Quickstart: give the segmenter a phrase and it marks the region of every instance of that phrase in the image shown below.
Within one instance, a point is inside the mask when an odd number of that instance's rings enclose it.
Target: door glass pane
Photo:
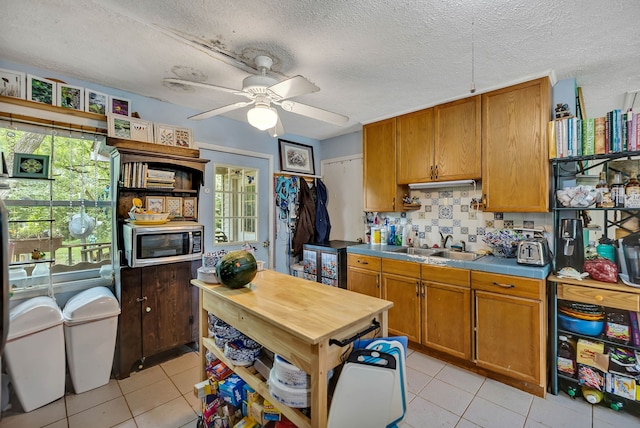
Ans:
[[[214,164],[215,175],[214,182],[215,193],[214,198],[215,202],[214,219],[216,244],[221,244],[252,242],[256,242],[258,236],[257,223],[258,211],[257,207],[258,193],[257,179],[258,170],[254,168],[246,168],[232,165]]]

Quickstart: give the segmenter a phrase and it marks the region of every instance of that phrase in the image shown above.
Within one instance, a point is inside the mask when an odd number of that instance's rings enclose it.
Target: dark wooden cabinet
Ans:
[[[197,322],[198,290],[190,284],[190,280],[195,277],[195,271],[201,262],[187,262],[137,268],[122,268],[121,273],[121,314],[118,329],[118,341],[114,366],[115,377],[122,378],[127,377],[131,371],[143,366],[147,358],[198,340]]]

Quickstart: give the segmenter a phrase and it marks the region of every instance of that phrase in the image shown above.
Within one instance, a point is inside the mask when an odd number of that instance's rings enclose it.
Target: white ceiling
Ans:
[[[320,140],[353,131],[365,123],[470,95],[472,68],[478,93],[553,72],[558,79],[574,77],[583,89],[588,117],[599,116],[614,108],[621,108],[626,91],[640,90],[640,1],[634,0],[510,0],[202,0],[2,0],[0,20],[0,58],[203,111],[246,100],[233,94],[198,88],[168,87],[162,84],[165,77],[179,77],[239,89],[248,73],[230,64],[243,62],[252,66],[255,55],[268,53],[275,61],[273,70],[279,79],[301,74],[321,88],[319,92],[297,97],[293,100],[346,115],[351,119],[346,126],[340,127],[279,110],[286,132]],[[246,108],[225,116],[245,121]]]

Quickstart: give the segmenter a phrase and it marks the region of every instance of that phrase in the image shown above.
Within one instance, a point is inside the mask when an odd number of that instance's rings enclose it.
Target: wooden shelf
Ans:
[[[240,377],[252,388],[272,404],[291,421],[299,427],[310,427],[310,419],[297,409],[289,407],[281,403],[270,394],[268,386],[264,380],[257,375],[252,373],[245,367],[235,366],[230,360],[225,357],[223,352],[215,345],[215,341],[212,338],[202,337],[203,345],[235,373]]]
[[[403,204],[403,208],[407,210],[417,210],[417,209],[421,208],[422,205],[420,204]]]

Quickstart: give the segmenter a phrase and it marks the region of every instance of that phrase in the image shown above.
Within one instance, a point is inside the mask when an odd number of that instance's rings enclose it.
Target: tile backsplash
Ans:
[[[405,219],[398,213],[384,213],[381,217],[387,217],[390,223],[401,224],[410,223],[413,231],[417,233],[419,244],[431,246],[435,244],[440,244],[440,233],[445,236],[450,234],[454,238],[451,242],[455,245],[465,240],[467,250],[473,251],[488,248],[482,239],[484,234],[495,229],[519,227],[543,229],[551,235],[553,228],[553,219],[551,213],[503,213],[483,212],[473,208],[472,199],[480,199],[482,191],[471,186],[447,189],[421,190],[411,190],[411,197],[418,197],[421,206],[418,210],[407,211]]]

